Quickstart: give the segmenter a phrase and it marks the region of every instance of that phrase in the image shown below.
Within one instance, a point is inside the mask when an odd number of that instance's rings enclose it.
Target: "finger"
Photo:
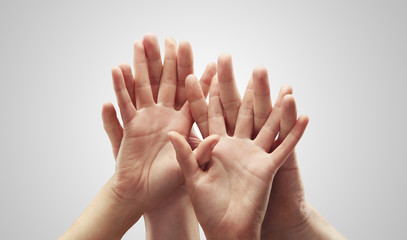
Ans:
[[[194,175],[198,173],[200,171],[199,166],[193,153],[189,145],[185,139],[178,133],[173,131],[168,133],[171,142],[174,147],[176,154],[177,160],[184,175],[187,186],[193,181],[193,179]]]
[[[269,82],[268,78],[267,71],[264,67],[257,67],[253,72],[252,76],[253,80],[254,100],[254,135],[256,136],[266,121],[271,111],[272,106],[270,96],[270,91]]]
[[[136,106],[135,100],[134,89],[134,80],[132,72],[130,65],[126,64],[127,63],[123,63],[119,65],[119,67],[121,70],[123,74],[124,79],[127,90],[134,106]]]
[[[292,87],[289,85],[285,85],[280,88],[280,89],[276,102],[274,106],[274,109],[278,109],[282,110],[283,106],[283,98],[287,95],[291,95],[293,91]],[[270,152],[277,148],[283,139],[281,139],[281,128],[280,131],[278,139],[272,143],[272,147],[269,150]],[[295,116],[294,121],[296,121],[297,117],[298,116]],[[281,121],[280,123],[280,128],[281,126]]]
[[[235,128],[238,113],[241,102],[241,98],[236,84],[233,71],[232,60],[231,56],[227,54],[222,54],[218,59],[217,69],[218,73],[218,78],[220,89],[220,97],[221,101],[224,111],[227,130],[229,135],[233,135]]]
[[[136,114],[136,109],[135,109],[133,104],[127,91],[124,81],[123,73],[119,67],[113,67],[112,70],[112,74],[113,82],[115,93],[123,122],[124,125],[128,123]]]
[[[159,43],[157,38],[154,34],[150,33],[149,33],[145,35],[143,39],[143,43],[145,48],[145,52],[147,60],[148,70],[150,82],[151,87],[154,100],[157,101],[157,98],[160,81],[161,76],[162,72],[162,64],[160,52],[160,48]]]
[[[288,134],[284,140],[270,155],[272,159],[273,163],[275,169],[278,169],[284,162],[287,158],[293,151],[297,143],[298,143],[302,136],[306,128],[309,121],[309,120],[308,116],[304,115],[303,115],[299,117],[294,126]]]
[[[209,135],[208,122],[208,106],[201,88],[195,75],[190,74],[186,79],[187,98],[189,103],[191,114],[199,129],[201,133],[203,138],[205,138]]]
[[[116,115],[116,112],[114,107],[112,103],[104,103],[102,109],[102,115],[103,125],[106,132],[109,138],[111,144],[114,157],[116,159],[118,152],[120,148],[121,142],[123,135],[123,130],[121,125]]]
[[[188,75],[193,74],[194,71],[193,66],[193,56],[192,49],[190,43],[186,41],[182,41],[179,45],[177,57],[178,62],[177,63],[177,69],[178,77],[176,93],[175,104],[176,109],[178,109],[182,107],[186,100],[185,85],[185,80]]]
[[[250,80],[246,89],[242,103],[239,109],[234,136],[241,138],[251,138],[253,130],[253,103],[254,99],[253,94],[252,80]]]
[[[160,103],[166,106],[173,107],[174,103],[177,85],[177,64],[176,47],[176,43],[174,39],[170,38],[165,38],[165,47],[164,66],[162,75],[162,79],[160,84],[160,88],[158,92],[158,98],[157,103]]]
[[[294,93],[293,92],[293,90],[291,86],[289,85],[283,85],[280,89],[276,102],[274,106],[274,108],[278,108],[281,107],[282,103],[282,101],[285,95],[290,94]]]
[[[201,86],[202,91],[205,97],[205,99],[208,95],[211,82],[216,73],[216,65],[214,62],[210,62],[206,67],[203,73],[199,82]],[[188,95],[188,91],[187,89],[187,93]]]
[[[192,128],[190,133],[188,137],[188,142],[192,149],[193,150],[197,148],[200,142],[202,142],[202,141],[198,136],[196,133],[194,128]]]
[[[265,151],[269,152],[270,149],[276,137],[280,130],[281,113],[281,109],[275,107],[269,116],[266,122],[260,130],[260,131],[254,141],[256,145],[262,147]]]
[[[220,92],[217,78],[215,77],[212,81],[212,83],[210,89],[209,103],[208,110],[208,124],[209,134],[215,134],[221,136],[226,135],[226,127],[223,112],[222,106],[220,100]]]
[[[282,101],[282,118],[280,124],[280,131],[279,136],[277,142],[281,143],[286,137],[294,125],[296,121],[297,117],[297,113],[295,101],[294,97],[292,95],[288,94],[289,95],[285,95]]]
[[[135,96],[137,109],[140,109],[144,107],[147,107],[154,104],[154,101],[151,88],[150,83],[148,72],[147,61],[145,54],[144,46],[142,41],[136,41],[134,45],[134,68],[135,74],[134,72],[135,80]]]
[[[188,100],[182,107],[179,111],[179,113],[180,111],[187,120],[188,122],[188,128],[191,129],[193,124],[193,117],[192,119],[190,108]],[[190,122],[190,126],[189,124]]]
[[[203,140],[199,145],[195,151],[195,156],[199,166],[201,170],[205,171],[207,163],[210,161],[211,157],[211,152],[220,139],[220,137],[216,135],[211,135]]]

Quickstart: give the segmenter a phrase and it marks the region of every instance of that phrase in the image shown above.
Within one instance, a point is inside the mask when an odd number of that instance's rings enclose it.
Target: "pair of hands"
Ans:
[[[227,55],[220,56],[217,64],[209,63],[200,81],[193,75],[193,60],[191,46],[186,42],[181,42],[177,53],[175,40],[166,38],[164,64],[162,66],[158,41],[154,35],[146,35],[143,40],[134,43],[134,77],[130,66],[123,64],[112,69],[114,87],[124,127],[119,124],[113,105],[105,103],[102,113],[105,129],[110,139],[116,159],[116,171],[111,180],[112,191],[124,202],[133,204],[129,207],[145,214],[146,218],[172,211],[191,201],[198,219],[208,238],[258,238],[262,232],[262,238],[270,238],[277,233],[281,235],[303,224],[307,219],[309,210],[305,201],[297,164],[293,150],[306,127],[308,120],[305,116],[297,119],[294,99],[291,95],[291,88],[283,87],[273,108],[271,102],[266,69],[258,68],[253,72],[242,103],[234,80],[231,58]],[[197,147],[196,137],[189,132],[195,120],[204,138],[193,153],[191,147]],[[204,101],[210,87],[209,107]],[[184,180],[189,194],[189,199],[183,186]],[[271,186],[274,176],[273,191]]]

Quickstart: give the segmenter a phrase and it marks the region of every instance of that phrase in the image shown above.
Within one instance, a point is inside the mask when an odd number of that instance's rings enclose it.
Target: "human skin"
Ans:
[[[215,78],[212,82],[210,92],[209,105],[207,109],[207,121],[209,135],[218,137],[218,142],[213,146],[212,151],[200,156],[193,154],[191,148],[182,136],[175,132],[170,132],[170,138],[177,153],[177,159],[181,167],[192,204],[198,219],[208,239],[260,239],[261,228],[267,205],[274,174],[293,150],[305,130],[308,120],[307,116],[301,116],[282,143],[271,153],[267,152],[280,129],[281,110],[277,109],[270,114],[256,138],[252,141],[253,111],[253,90],[250,81],[242,103],[238,110],[236,125],[233,135],[228,136],[225,118],[226,114],[220,100],[219,84]],[[196,85],[197,81],[194,76],[188,76],[187,85]]]
[[[274,180],[266,215],[262,227],[262,239],[283,239],[302,238],[307,239],[306,237],[314,239],[344,239],[305,199],[303,187],[296,157],[295,152],[293,152],[277,173]],[[218,58],[218,74],[220,89],[220,93],[221,103],[225,102],[224,106],[224,110],[226,118],[226,127],[229,134],[233,133],[236,125],[237,114],[241,103],[240,96],[238,92],[233,74],[233,69],[230,55],[224,54]],[[260,80],[255,82],[254,87],[254,124],[253,137],[255,137],[268,115],[272,109],[270,100],[267,73],[263,68],[257,68],[253,74],[257,76]],[[120,146],[120,141],[116,145],[114,139],[121,139],[121,130],[118,126],[120,126],[115,115],[113,106],[109,106],[112,111],[106,111],[104,106],[104,118],[105,128],[111,140],[113,149],[115,152],[115,146]],[[282,114],[279,138],[277,143],[282,141],[291,127],[296,117],[295,103],[293,107]],[[203,120],[205,111],[198,107],[192,112],[204,137],[208,135],[207,122]],[[274,108],[281,108],[283,97],[292,93],[292,87],[285,86],[281,89]],[[200,85],[192,85],[187,83],[187,88],[191,88],[186,94],[190,93],[189,99],[191,98],[192,105],[196,105],[200,102],[199,93],[192,91]],[[166,226],[174,222],[168,217],[168,222],[165,217],[159,226]],[[179,225],[171,229],[189,229]],[[207,90],[207,84],[201,84],[202,90]],[[107,121],[109,117],[114,116],[117,124],[113,120]],[[182,211],[183,207],[181,206],[176,212]],[[111,129],[119,129],[120,131],[112,131]],[[168,206],[176,206],[176,204],[171,204]],[[171,214],[163,214],[167,216],[171,216]],[[173,230],[175,238],[177,234]],[[173,201],[180,203],[183,201]],[[289,97],[287,101],[291,101]],[[170,213],[175,211],[167,211]]]
[[[161,74],[159,57],[149,55],[149,45],[153,45],[152,51],[156,51],[154,37],[148,36],[142,41],[137,41],[134,45],[134,78],[131,73],[131,69],[127,64],[112,68],[113,83],[123,123],[123,128],[115,117],[114,107],[110,104],[104,104],[103,118],[109,117],[113,124],[105,127],[111,133],[109,137],[120,140],[120,144],[112,140],[113,151],[116,158],[116,164],[115,173],[84,212],[60,239],[120,239],[127,230],[144,214],[147,226],[153,234],[156,226],[164,233],[169,231],[160,228],[162,224],[154,224],[148,225],[149,220],[156,221],[157,217],[153,212],[157,210],[164,215],[168,215],[176,209],[180,209],[180,214],[184,219],[178,229],[188,238],[199,238],[198,226],[192,207],[188,207],[187,195],[181,186],[185,180],[175,157],[175,153],[168,137],[168,132],[177,131],[187,140],[193,122],[187,102],[182,103],[182,99],[186,99],[183,81],[178,81],[177,76],[183,76],[191,71],[192,65],[177,64],[175,41],[170,38],[166,39],[166,54]],[[178,52],[180,62],[190,57],[189,52],[190,46],[185,42]],[[203,87],[214,73],[213,65],[206,69]],[[180,204],[168,204],[172,207],[166,208],[159,204],[166,199]],[[207,146],[200,149],[207,151],[214,140],[209,138],[202,143]],[[113,129],[122,129],[112,133]],[[160,237],[153,235],[149,238]]]
[[[146,239],[199,239],[199,231],[197,221],[191,204],[185,188],[181,186],[172,193],[152,209],[144,214],[146,229]],[[180,43],[177,52],[175,46],[167,40],[165,46],[165,51],[164,66],[166,63],[176,63],[177,69],[176,74],[172,77],[177,79],[177,89],[185,89],[185,81],[180,79],[193,72],[193,59],[191,46],[188,42],[184,41]],[[113,153],[115,158],[120,147],[123,135],[123,129],[116,115],[116,111],[111,103],[107,103],[103,105],[102,116],[104,127],[112,146]],[[147,34],[143,40],[147,59],[161,59],[158,40],[155,35]],[[208,94],[210,83],[216,72],[216,63],[209,63],[206,68],[200,80],[200,88],[205,96]],[[126,86],[130,96],[132,95],[132,85],[133,79],[130,66],[123,64],[119,66],[127,77],[129,83]],[[147,61],[148,69],[153,72],[160,72],[161,65],[155,62]],[[188,140],[192,147],[196,146],[200,141],[192,131]],[[174,105],[180,106],[186,102],[186,94],[177,98]],[[175,213],[177,216],[177,221],[173,221]],[[152,72],[149,76],[154,76]]]
[[[316,209],[311,206],[305,199],[304,189],[300,174],[296,153],[293,151],[288,157],[286,161],[280,168],[275,175],[271,191],[266,214],[261,229],[261,239],[346,239],[321,216]],[[275,109],[283,109],[279,136],[277,140],[269,150],[272,151],[277,145],[283,141],[296,121],[297,115],[294,98],[291,95],[293,91],[291,87],[286,85],[281,88],[275,104],[273,107],[270,99],[270,94],[267,71],[261,67],[254,70],[253,75],[260,80],[254,82],[253,86],[254,100],[254,126],[252,138],[256,137],[268,116]],[[231,55],[224,54],[219,57],[217,67],[219,74],[220,90],[221,102],[234,103],[233,106],[239,106],[241,101],[235,87],[235,79],[233,75],[233,68]],[[235,126],[237,120],[235,107],[234,112],[229,114],[229,126]],[[283,104],[287,105],[283,108]]]

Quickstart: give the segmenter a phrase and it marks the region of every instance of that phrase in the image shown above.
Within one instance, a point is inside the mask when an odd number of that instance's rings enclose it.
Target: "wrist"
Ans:
[[[233,240],[240,239],[251,240],[255,240],[260,239],[260,233],[237,233],[227,234],[223,233],[214,235],[212,234],[208,234],[205,232],[206,239],[209,240]]]
[[[182,187],[178,187],[173,193],[149,211],[144,213],[144,218],[146,230],[146,239],[152,240],[153,239],[199,239],[199,228],[195,213],[186,191]]]
[[[319,212],[313,207],[309,205],[310,209],[311,209],[309,217],[302,228],[298,230],[298,235],[305,239],[316,239],[327,240],[331,239],[334,240],[347,239],[337,231]]]
[[[308,202],[304,199],[300,201],[292,201],[288,199],[283,202],[288,204],[283,206],[279,205],[273,205],[272,207],[277,207],[284,210],[283,211],[279,211],[278,215],[270,213],[271,211],[275,211],[275,209],[268,209],[267,215],[264,220],[261,230],[261,239],[267,240],[272,239],[291,239],[294,237],[299,237],[301,232],[308,226],[310,220],[311,212],[314,210]]]
[[[262,230],[262,234],[261,239],[298,239],[314,239],[318,240],[333,239],[345,239],[334,227],[327,222],[317,210],[308,203],[307,202],[308,214],[301,223],[296,226],[280,230],[272,229],[270,231]]]
[[[112,182],[110,179],[103,187],[85,210],[68,230],[60,239],[120,239],[133,224],[141,217],[142,213],[136,206],[136,205],[117,196],[112,187]]]
[[[214,231],[214,229],[205,229],[203,226],[203,230],[207,239],[210,240],[233,240],[237,239],[254,240],[260,239],[261,233],[261,226],[258,226],[253,225],[246,227],[242,228],[238,227],[222,227],[221,231],[220,229]]]

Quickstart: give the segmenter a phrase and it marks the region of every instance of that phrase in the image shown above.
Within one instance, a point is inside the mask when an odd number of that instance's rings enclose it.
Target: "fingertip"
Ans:
[[[112,67],[111,72],[113,80],[113,83],[114,87],[120,87],[116,89],[120,89],[122,85],[123,73],[121,69],[117,66],[113,66],[115,67]]]
[[[173,131],[169,131],[171,132],[167,132],[169,133],[167,134],[171,141],[175,139],[177,136],[177,132]]]
[[[213,134],[207,137],[207,138],[210,143],[211,141],[211,150],[215,149],[214,148],[220,140],[220,136],[215,134]]]
[[[266,68],[262,66],[257,66],[253,71],[252,76],[253,88],[255,92],[256,95],[268,95],[270,94],[270,90],[268,76],[267,70]]]
[[[208,63],[201,78],[199,82],[201,85],[204,94],[206,97],[213,78],[216,74],[216,63],[212,62]]]
[[[296,125],[298,125],[299,132],[298,135],[298,139],[300,139],[304,133],[307,127],[309,122],[309,118],[308,115],[301,115],[297,120]]]
[[[218,58],[218,65],[223,65],[221,66],[232,64],[232,57],[231,55],[227,53],[225,53],[221,54]]]
[[[253,77],[254,77],[258,79],[262,79],[266,77],[267,77],[268,74],[267,69],[263,66],[257,66],[253,71]]]
[[[179,65],[182,67],[191,67],[193,63],[193,54],[191,44],[187,41],[181,41],[179,44],[178,51],[179,61]]]
[[[206,67],[204,72],[208,73],[206,74],[215,75],[216,73],[216,63],[214,62],[209,62]]]
[[[131,72],[131,66],[127,63],[121,63],[117,66],[121,69],[122,72]]]
[[[234,89],[235,88],[235,84],[233,68],[232,58],[231,55],[227,54],[223,54],[218,57],[217,69],[217,73],[219,77],[219,82],[222,83],[228,84],[230,88],[232,85]],[[236,89],[232,90],[236,92]]]
[[[107,102],[103,103],[102,107],[102,111],[106,111],[106,109],[110,109],[115,107],[114,106],[111,102]]]
[[[283,103],[283,107],[289,107],[294,105],[295,107],[295,100],[293,96],[294,95],[289,94],[285,94],[287,95],[284,95],[282,102]]]
[[[165,51],[164,49],[165,56],[165,60],[171,60],[169,59],[176,61],[177,58],[176,53],[176,43],[174,39],[170,38],[166,38],[165,41]]]
[[[149,32],[147,33],[143,36],[143,42],[150,43],[154,43],[158,42],[158,38],[157,37],[154,33]]]
[[[207,70],[211,69],[215,69],[216,71],[216,63],[212,61],[208,63],[206,67],[206,69],[209,69]]]
[[[280,126],[281,128],[281,133],[280,131],[281,136],[280,138],[284,139],[297,120],[297,112],[294,97],[290,94],[288,94],[283,97],[282,104],[282,113]]]
[[[187,57],[186,60],[191,60],[192,56],[192,49],[191,45],[188,41],[182,40],[184,41],[180,41],[178,51],[178,55],[181,55]]]
[[[141,47],[144,51],[144,45],[142,41],[143,40],[136,40],[133,45],[135,50],[137,49],[141,49]]]
[[[180,49],[191,50],[192,50],[192,47],[189,41],[183,40],[181,41],[180,41],[179,45]]]
[[[282,86],[280,90],[280,92],[284,95],[288,94],[292,94],[293,93],[293,89],[291,85],[287,84],[286,84]]]
[[[113,105],[109,102],[104,102],[106,103],[103,103],[101,112],[102,118],[103,119],[104,119],[108,116],[109,110],[112,107],[109,105]]]
[[[310,120],[308,115],[304,114],[300,115],[300,116],[298,120],[299,121],[303,122],[306,126],[307,126]]]
[[[171,143],[176,150],[177,148],[177,133],[173,131],[172,131],[167,134]]]
[[[164,43],[166,47],[169,46],[174,47],[175,49],[176,45],[176,40],[174,38],[170,37],[166,37]]]
[[[115,79],[118,77],[122,76],[122,72],[120,68],[117,66],[113,66],[111,69],[112,77]]]

